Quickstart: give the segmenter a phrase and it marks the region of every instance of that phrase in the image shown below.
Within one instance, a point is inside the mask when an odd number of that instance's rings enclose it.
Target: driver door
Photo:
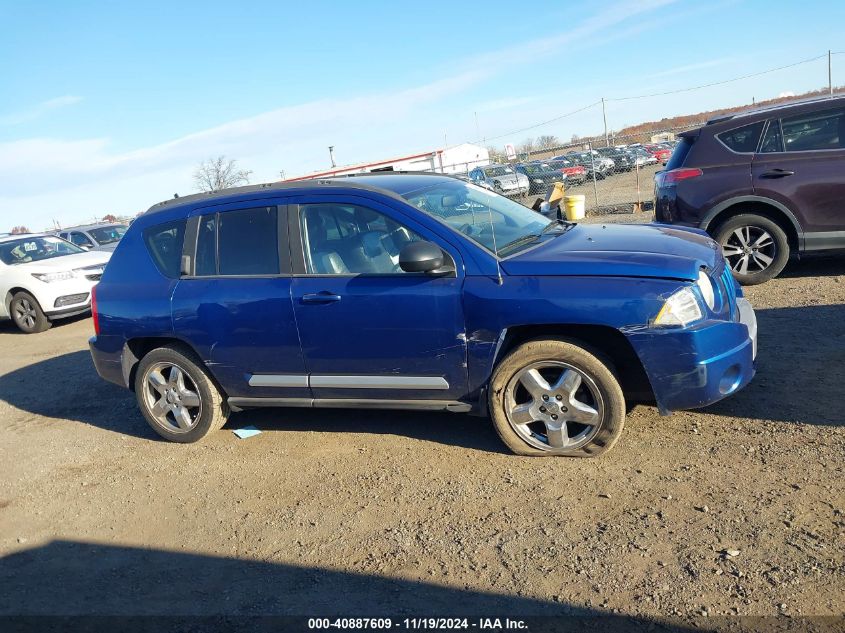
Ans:
[[[319,196],[290,200],[291,253],[296,273],[292,279],[292,300],[313,396],[316,400],[401,401],[419,401],[422,407],[440,401],[453,401],[465,395],[467,387],[466,340],[461,295],[464,274],[456,249],[385,205],[364,198],[351,205],[349,196]],[[441,277],[402,271],[398,264],[399,252],[404,244],[423,239],[436,243],[455,262],[455,273]]]

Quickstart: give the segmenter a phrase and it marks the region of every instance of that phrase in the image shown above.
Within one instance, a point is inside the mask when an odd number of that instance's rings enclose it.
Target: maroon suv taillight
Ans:
[[[703,174],[702,170],[697,168],[678,168],[657,174],[660,180],[659,184],[662,186],[666,186],[675,184],[680,181],[698,177]]]
[[[91,295],[91,310],[95,336],[100,334],[99,320],[99,316],[97,308],[97,304],[96,295],[97,287],[96,285],[92,288]]]

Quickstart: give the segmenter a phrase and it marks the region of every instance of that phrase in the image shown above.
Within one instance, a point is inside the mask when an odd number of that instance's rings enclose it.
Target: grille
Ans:
[[[736,292],[735,281],[732,275],[731,270],[727,265],[724,265],[720,278],[721,284],[723,285],[725,292],[725,300],[730,312],[730,318],[735,321],[738,320],[738,312],[736,306]]]
[[[91,281],[100,281],[101,277],[102,277],[102,273],[99,273],[95,274],[90,274],[86,275],[86,279],[87,279]]]

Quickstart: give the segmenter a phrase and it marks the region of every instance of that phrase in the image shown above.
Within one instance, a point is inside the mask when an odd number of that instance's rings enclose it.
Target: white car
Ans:
[[[19,329],[26,333],[41,332],[49,328],[54,319],[72,316],[89,311],[91,307],[91,290],[99,280],[110,257],[110,252],[89,252],[56,236],[47,234],[27,234],[23,235],[0,236],[0,298],[4,298],[0,306],[0,319],[12,319]]]

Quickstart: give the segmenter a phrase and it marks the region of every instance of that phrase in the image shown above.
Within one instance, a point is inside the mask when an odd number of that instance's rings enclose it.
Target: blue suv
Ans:
[[[484,188],[446,175],[387,174],[246,187],[160,202],[136,220],[124,235],[94,292],[95,333],[89,346],[101,377],[134,390],[143,415],[159,435],[176,442],[193,442],[224,425],[229,412],[255,407],[349,407],[438,410],[489,415],[503,442],[516,454],[596,456],[610,449],[621,435],[627,408],[637,402],[655,402],[661,413],[709,405],[747,385],[755,373],[756,323],[754,312],[730,274],[718,245],[701,230],[666,226],[578,225],[548,218]]]

